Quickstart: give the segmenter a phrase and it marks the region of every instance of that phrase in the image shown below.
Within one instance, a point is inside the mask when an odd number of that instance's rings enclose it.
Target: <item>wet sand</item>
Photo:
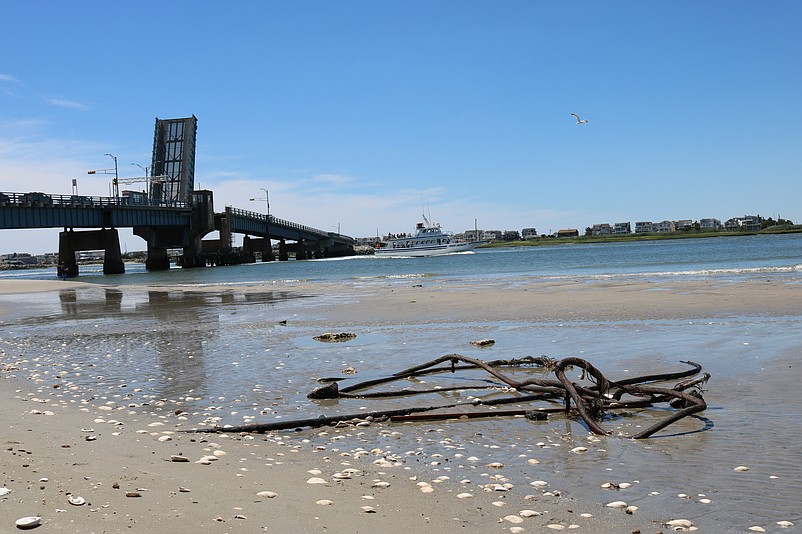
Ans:
[[[456,447],[449,448],[449,424],[384,426],[253,435],[205,435],[180,432],[197,426],[166,401],[143,404],[121,392],[102,402],[78,391],[71,394],[32,373],[27,364],[14,368],[19,356],[5,354],[0,394],[4,446],[2,468],[8,494],[0,497],[0,530],[10,530],[16,518],[41,515],[44,531],[95,532],[136,531],[352,532],[381,531],[541,532],[561,527],[586,532],[668,532],[667,520],[689,518],[705,532],[745,531],[757,525],[769,532],[784,530],[778,521],[799,521],[799,513],[786,505],[798,495],[799,469],[788,471],[782,463],[799,464],[793,434],[760,438],[773,428],[760,423],[774,405],[745,404],[753,411],[727,415],[714,412],[736,398],[708,399],[716,432],[689,433],[638,443],[614,437],[593,438],[578,425],[533,435],[528,428],[496,441],[523,454],[507,454],[504,466],[494,466],[491,451],[472,461]],[[408,287],[364,288],[320,285],[289,288],[300,293],[324,296],[308,302],[313,311],[296,319],[308,325],[333,330],[371,325],[406,325],[514,321],[524,322],[649,320],[748,317],[736,326],[745,332],[760,321],[788,320],[795,326],[802,285],[764,281],[737,283],[682,282],[659,288],[648,283],[594,284],[518,284],[514,287]],[[763,370],[765,383],[748,385],[738,373],[713,377],[734,390],[752,389],[764,397],[796,380],[799,345],[791,339]],[[1,308],[14,316],[30,292],[98,288],[93,285],[60,282],[0,283]],[[387,446],[395,433],[419,437],[425,449],[412,456]],[[639,507],[630,514],[604,505],[618,499]],[[605,481],[632,483],[632,487],[617,492],[600,488]],[[756,450],[740,452],[740,440],[764,441]],[[757,502],[758,493],[776,495],[776,504]],[[775,461],[760,464],[759,454],[776,455]],[[70,494],[86,500],[80,507],[69,503]],[[742,423],[737,429],[727,428],[727,416]],[[570,453],[579,443],[589,449],[587,454]],[[724,338],[708,337],[711,346],[727,342]],[[255,285],[237,291],[258,292],[265,290]],[[749,471],[733,471],[741,462],[751,467]],[[332,477],[354,468],[351,478]],[[761,508],[758,515],[748,514],[749,505]],[[698,474],[709,470],[712,483]],[[324,479],[325,484],[309,484],[312,478]],[[715,448],[725,447],[717,461]],[[206,456],[218,459],[196,464]],[[124,292],[148,289],[124,287]],[[677,430],[694,430],[698,423]],[[189,461],[171,461],[177,455]]]

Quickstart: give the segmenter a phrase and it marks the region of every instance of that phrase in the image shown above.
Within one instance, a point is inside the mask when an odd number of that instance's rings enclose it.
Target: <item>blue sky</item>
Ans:
[[[69,194],[73,177],[82,195],[109,195],[109,175],[87,175],[85,171],[113,165],[106,153],[117,155],[121,177],[143,174],[133,163],[149,166],[155,118],[198,117],[196,187],[214,190],[216,211],[227,205],[263,212],[265,203],[248,201],[269,189],[272,215],[356,237],[411,230],[423,211],[455,233],[473,227],[504,230],[535,226],[540,233],[604,223],[733,217],[752,213],[802,222],[802,2],[792,1],[431,1],[157,2],[0,2],[0,165],[0,191]],[[5,231],[0,232],[0,251],[55,252],[57,231]],[[125,249],[142,251],[145,242],[121,229]],[[577,126],[571,112],[590,121]]]

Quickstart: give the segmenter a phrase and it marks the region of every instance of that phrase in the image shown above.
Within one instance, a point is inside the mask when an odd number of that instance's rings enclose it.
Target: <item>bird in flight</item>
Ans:
[[[581,124],[586,123],[589,121],[586,119],[581,119],[577,114],[573,113],[571,115],[576,118],[576,124]]]

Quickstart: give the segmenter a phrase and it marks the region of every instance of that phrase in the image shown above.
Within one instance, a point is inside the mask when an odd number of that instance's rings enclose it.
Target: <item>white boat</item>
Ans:
[[[378,256],[396,256],[421,257],[470,251],[486,241],[457,241],[451,233],[443,231],[438,223],[432,223],[424,216],[424,222],[417,223],[414,234],[389,235],[376,243],[374,254]]]

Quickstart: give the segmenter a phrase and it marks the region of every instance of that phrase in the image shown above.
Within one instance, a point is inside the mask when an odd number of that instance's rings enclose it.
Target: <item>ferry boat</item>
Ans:
[[[424,222],[417,223],[414,234],[389,235],[375,244],[374,254],[378,256],[396,256],[421,257],[470,251],[478,245],[487,242],[478,240],[469,242],[457,241],[451,233],[444,232],[438,223],[432,223],[424,216]]]

